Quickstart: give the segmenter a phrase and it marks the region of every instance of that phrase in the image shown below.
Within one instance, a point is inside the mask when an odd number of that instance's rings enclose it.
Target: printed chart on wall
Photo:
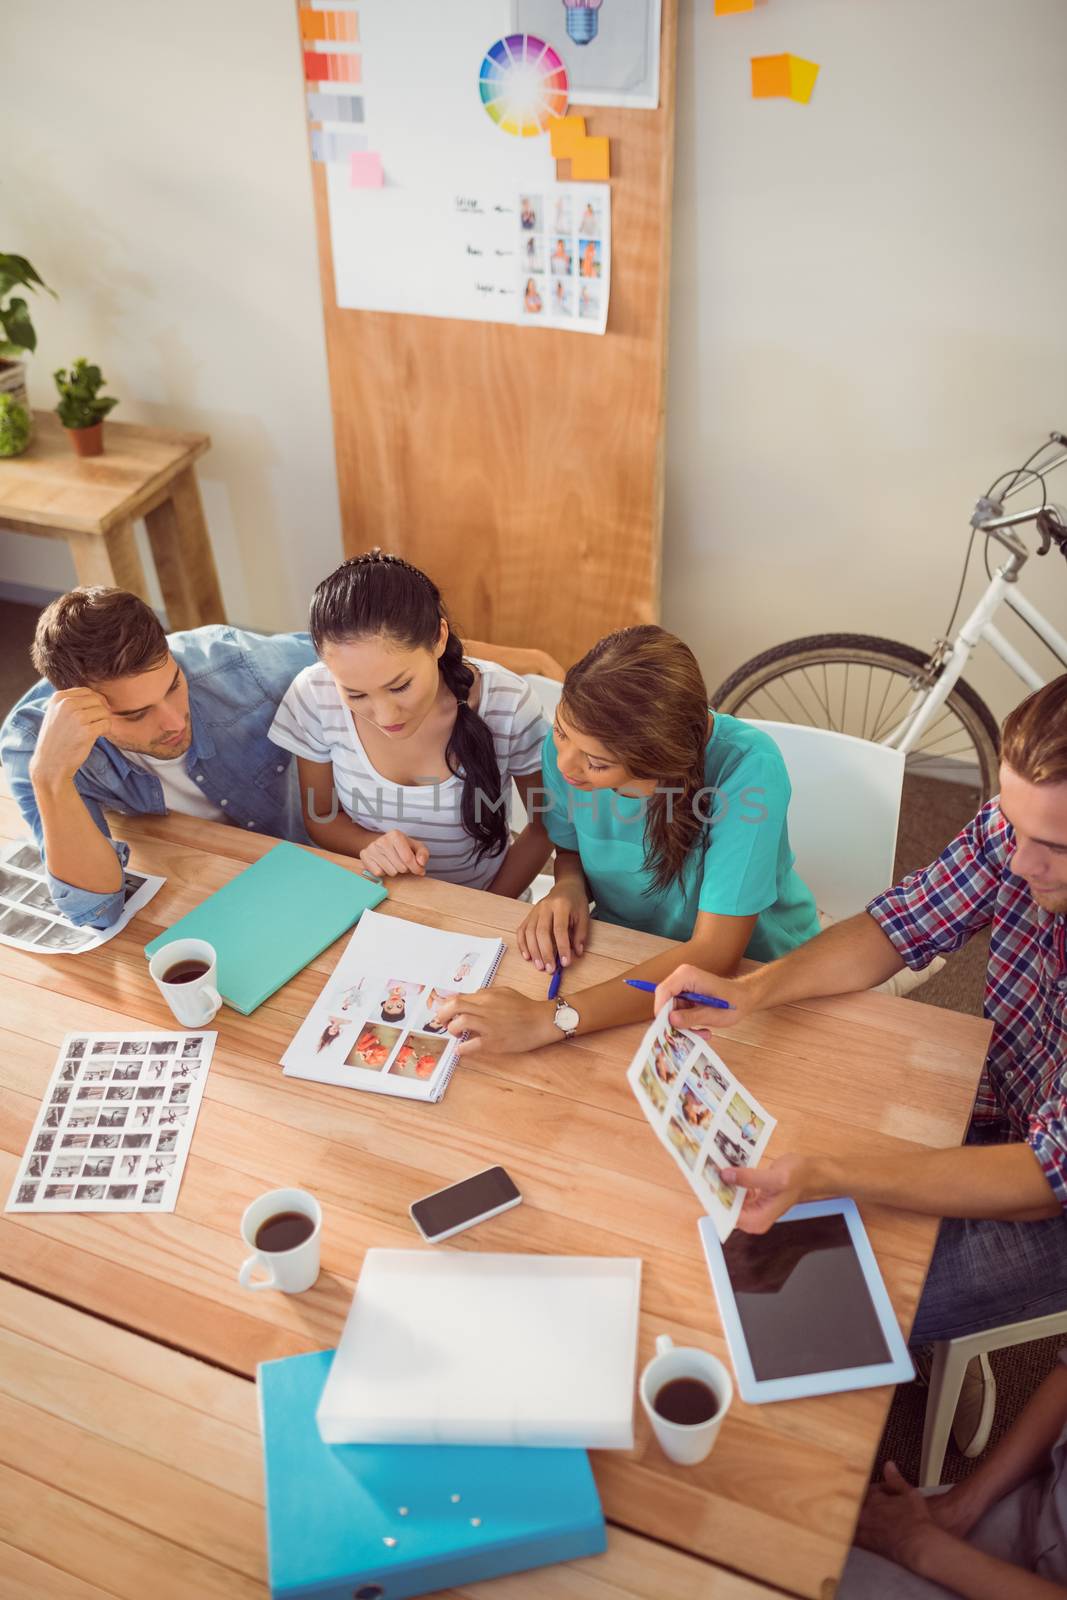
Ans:
[[[451,0],[444,13],[439,0],[314,0],[299,9],[312,155],[325,166],[336,297],[338,307],[496,322],[593,334],[606,332],[611,278],[611,194],[608,182],[558,181],[549,132],[572,100],[565,58],[576,50],[563,0],[539,33],[517,25],[515,0]],[[621,7],[610,0],[586,10],[597,15],[597,30],[583,48],[603,52],[605,95],[598,103],[642,104],[652,77],[658,99],[659,0],[637,0],[627,9],[641,13],[641,28],[621,23]],[[616,100],[608,99],[615,79],[623,85]]]

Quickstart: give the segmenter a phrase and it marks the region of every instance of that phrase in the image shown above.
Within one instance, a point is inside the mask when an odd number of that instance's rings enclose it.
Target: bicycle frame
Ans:
[[[994,538],[1008,550],[1008,559],[994,572],[989,585],[951,643],[940,646],[931,663],[941,668],[933,685],[917,689],[907,714],[881,743],[908,753],[913,750],[944,704],[978,645],[985,641],[1031,691],[1041,688],[1047,681],[1005,637],[992,621],[1003,604],[1028,623],[1063,666],[1067,669],[1067,641],[1019,589],[1018,576],[1031,554],[1013,529],[1016,525],[1036,520],[1037,509],[1000,516],[1002,502],[980,502],[972,523],[976,530]],[[1042,469],[1046,474],[1067,461],[1066,450]],[[1029,481],[1011,487],[1002,499],[1029,486]]]

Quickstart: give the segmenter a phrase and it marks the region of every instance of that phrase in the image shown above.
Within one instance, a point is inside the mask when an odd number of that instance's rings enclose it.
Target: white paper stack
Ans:
[[[456,1444],[628,1449],[633,1447],[633,1406],[641,1260],[371,1249],[367,1252],[352,1306],[316,1416],[324,1443]]]

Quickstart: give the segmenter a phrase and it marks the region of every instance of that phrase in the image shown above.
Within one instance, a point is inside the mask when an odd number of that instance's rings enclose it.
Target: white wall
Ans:
[[[7,16],[0,72],[0,248],[27,255],[61,296],[58,303],[36,296],[37,355],[31,360],[31,398],[42,408],[56,403],[51,371],[83,354],[99,362],[121,404],[115,419],[208,431],[214,446],[197,467],[228,613],[233,620],[273,629],[304,625],[310,589],[342,556],[296,14],[292,0],[146,0],[139,5],[123,0],[35,0]],[[65,544],[0,533],[0,581],[60,590],[74,581]]]
[[[663,618],[697,647],[711,687],[756,650],[805,632],[856,628],[924,644],[944,627],[956,588],[973,498],[1053,426],[1067,429],[1067,210],[1061,153],[1067,146],[1067,2],[1056,0],[770,0],[752,15],[715,20],[711,0],[682,0]],[[30,378],[36,404],[52,405],[51,369],[82,353],[99,360],[123,403],[118,418],[210,430],[216,443],[199,470],[230,616],[268,629],[300,624],[312,584],[340,558],[340,537],[298,49],[292,0],[144,0],[36,0],[8,17],[0,75],[0,247],[29,255],[63,295],[36,308],[41,344]],[[823,63],[811,107],[749,99],[748,56],[789,49]],[[0,581],[62,589],[73,577],[62,545],[0,534]],[[1067,573],[1057,557],[1027,571],[1031,591],[1067,631]],[[1017,697],[1015,679],[988,661],[971,674],[999,714]]]
[[[752,15],[714,19],[711,0],[683,0],[680,43],[663,619],[697,648],[711,689],[754,652],[798,635],[838,629],[883,634],[925,647],[947,624],[960,575],[973,502],[1000,470],[1023,458],[1052,427],[1067,431],[1067,119],[1067,3],[1051,0],[769,0]],[[810,107],[749,98],[749,56],[785,50],[819,62],[822,69]],[[1022,587],[1067,631],[1067,569],[1056,554],[1027,568]],[[1018,680],[988,655],[967,674],[1000,716],[1022,695]],[[1055,663],[1019,623],[1004,629],[1051,676]],[[1067,504],[1067,467],[1049,487]],[[966,595],[978,591],[979,556]]]

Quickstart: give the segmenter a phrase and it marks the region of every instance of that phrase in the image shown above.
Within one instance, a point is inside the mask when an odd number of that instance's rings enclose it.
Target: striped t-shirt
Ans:
[[[362,744],[354,718],[325,665],[316,662],[299,673],[282,700],[268,735],[275,744],[311,762],[332,762],[334,783],[340,805],[358,826],[380,834],[396,828],[429,848],[428,875],[475,888],[486,888],[502,866],[503,855],[484,855],[480,861],[474,859],[474,843],[462,824],[461,812],[462,778],[458,775],[422,786],[400,785],[376,772]],[[492,731],[500,772],[502,795],[509,800],[512,779],[541,771],[541,749],[549,730],[536,695],[523,678],[489,661],[470,659],[482,677],[477,711]]]

